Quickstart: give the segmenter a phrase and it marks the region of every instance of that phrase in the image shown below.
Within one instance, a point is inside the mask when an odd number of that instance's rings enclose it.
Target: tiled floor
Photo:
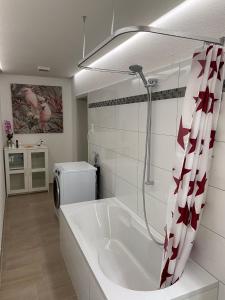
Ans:
[[[58,221],[54,213],[53,208],[52,192],[48,193],[42,193],[14,196],[7,199],[6,204],[5,218],[4,239],[4,248],[3,252],[2,265],[0,298],[2,300],[76,300],[75,294],[61,255],[59,247],[59,230]]]

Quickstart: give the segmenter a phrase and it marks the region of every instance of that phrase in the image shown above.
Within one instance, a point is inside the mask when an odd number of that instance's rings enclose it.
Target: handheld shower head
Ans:
[[[142,72],[143,68],[141,65],[132,65],[130,66],[129,67],[130,71],[135,72],[133,73],[138,73]]]
[[[144,75],[142,69],[143,71],[143,67],[140,65],[132,65],[128,67],[130,68],[129,69],[131,72],[138,73],[142,80],[146,88],[147,85],[148,87],[148,83]]]
[[[158,83],[158,79],[152,78],[147,81],[147,80],[144,75],[142,69],[143,71],[143,67],[140,65],[131,65],[130,67],[129,65],[129,70],[133,73],[139,74],[139,75],[143,82],[145,87],[147,88],[150,87],[155,87]]]

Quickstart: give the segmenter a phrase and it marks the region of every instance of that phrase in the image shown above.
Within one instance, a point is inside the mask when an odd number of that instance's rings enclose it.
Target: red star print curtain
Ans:
[[[175,165],[173,169],[173,178],[171,191],[169,197],[166,234],[164,248],[160,287],[165,287],[173,284],[179,279],[183,272],[191,251],[199,225],[202,212],[205,203],[205,199],[208,182],[208,177],[219,113],[221,100],[224,75],[224,48],[215,45],[211,45],[205,49],[194,53],[192,63],[190,77],[187,86],[177,140],[176,155]]]

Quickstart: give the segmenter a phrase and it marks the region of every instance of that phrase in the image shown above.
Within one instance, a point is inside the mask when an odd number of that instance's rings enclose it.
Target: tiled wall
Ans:
[[[193,259],[195,260],[203,267],[212,274],[220,281],[219,300],[225,300],[225,93],[223,93],[223,98],[216,137],[216,141],[214,149],[214,155],[210,177],[209,186],[207,196],[207,204],[205,208],[200,228],[192,255]]]
[[[95,151],[100,154],[102,197],[109,197],[114,195],[142,217],[143,211],[141,188],[144,154],[144,149],[147,103],[141,102],[128,104],[97,107],[89,108],[89,159],[92,163]],[[225,99],[223,99],[217,135],[207,203],[195,246],[192,254],[192,258],[220,281],[220,293],[219,300],[225,299]],[[146,194],[149,223],[160,233],[164,232],[167,199],[171,180],[171,173],[175,152],[176,139],[183,98],[174,98],[163,100],[153,101],[152,122],[152,177],[154,185],[146,188]],[[142,83],[136,80],[130,80],[88,94],[89,104],[108,100],[121,98],[145,93]],[[166,90],[185,86],[188,75],[188,68],[182,65],[177,70],[168,76],[162,76],[157,91]]]

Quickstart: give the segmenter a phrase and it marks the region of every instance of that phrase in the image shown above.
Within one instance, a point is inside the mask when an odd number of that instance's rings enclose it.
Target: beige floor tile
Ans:
[[[6,204],[4,230],[4,248],[2,260],[2,271],[1,275],[2,279],[0,293],[0,300],[76,300],[75,293],[73,288],[60,252],[59,239],[59,224],[54,212],[52,194],[52,190],[50,193],[42,193],[14,196],[7,199]]]
[[[31,281],[32,282],[26,282],[15,284],[5,288],[1,288],[0,293],[0,299],[3,300],[38,300],[38,294],[37,290],[36,283]]]

